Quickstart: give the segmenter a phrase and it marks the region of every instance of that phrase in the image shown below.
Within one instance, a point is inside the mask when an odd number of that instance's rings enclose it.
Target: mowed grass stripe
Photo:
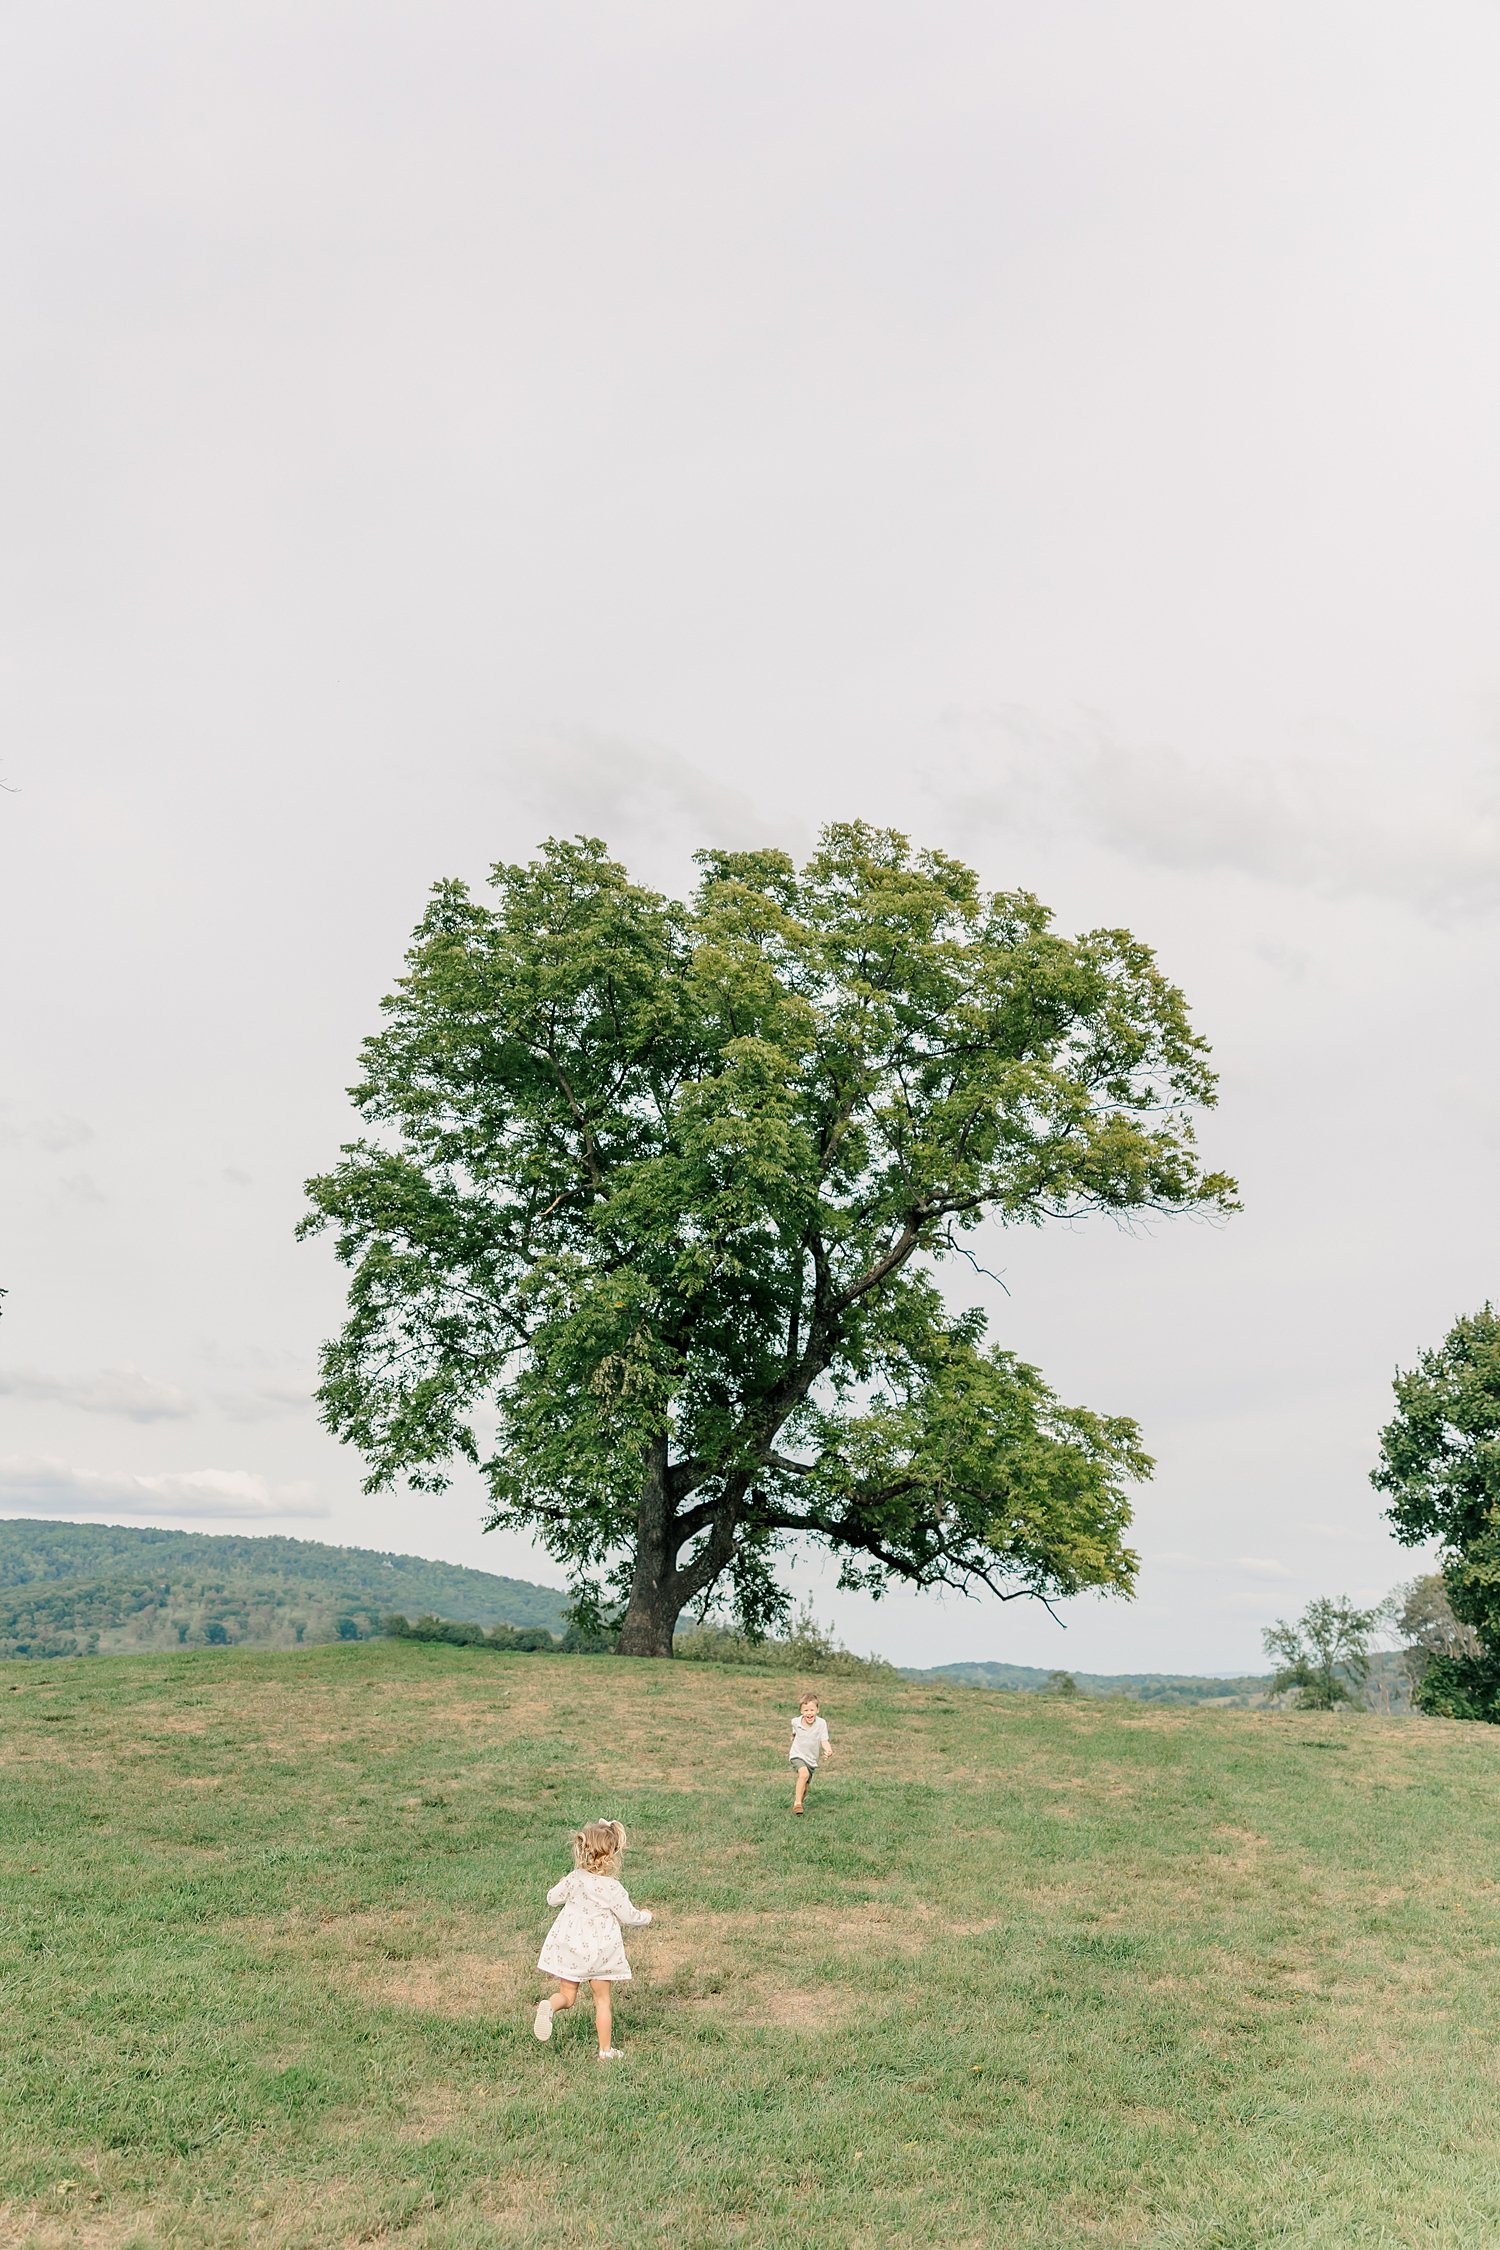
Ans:
[[[827,1683],[838,1756],[794,1824],[781,1748],[797,1683],[756,1672],[363,1643],[281,1655],[231,1651],[34,1666],[0,1686],[0,1856],[7,2036],[0,2048],[0,2243],[123,2245],[537,2244],[1174,2245],[1203,2250],[1500,2242],[1496,1902],[1500,1892],[1500,1737],[1436,1722],[1142,1709],[863,1679]],[[629,1940],[636,1978],[616,2010],[626,2065],[601,2071],[584,2009],[543,2049],[529,2035],[535,1956],[572,1825],[604,1813],[632,1829],[625,1879],[659,1924]]]

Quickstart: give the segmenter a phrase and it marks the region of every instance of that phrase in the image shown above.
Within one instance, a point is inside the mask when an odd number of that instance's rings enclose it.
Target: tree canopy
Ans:
[[[1405,1545],[1437,1543],[1441,1554],[1441,1573],[1454,1619],[1474,1635],[1474,1646],[1431,1649],[1415,1691],[1421,1708],[1436,1715],[1500,1720],[1500,1316],[1489,1302],[1478,1312],[1459,1319],[1439,1347],[1422,1353],[1414,1370],[1395,1376],[1397,1411],[1379,1438],[1381,1458],[1371,1482],[1391,1499],[1388,1517]]]
[[[667,1655],[683,1607],[723,1598],[752,1632],[785,1618],[777,1550],[809,1538],[838,1552],[846,1585],[944,1584],[1053,1599],[1089,1587],[1130,1590],[1128,1484],[1151,1470],[1133,1422],[1060,1403],[1035,1368],[986,1340],[983,1314],[949,1307],[936,1273],[987,1215],[1009,1226],[1087,1212],[1226,1211],[1234,1184],[1198,1162],[1191,1113],[1214,1098],[1205,1045],[1147,947],[1118,929],[1065,940],[1029,893],[987,893],[961,862],[862,824],[833,825],[801,870],[781,851],[701,852],[697,891],[684,903],[634,883],[597,839],[551,840],[532,863],[494,868],[491,905],[454,880],[437,885],[351,1095],[371,1131],[310,1185],[305,1232],[331,1226],[350,1275],[347,1324],[325,1348],[320,1398],[327,1425],[366,1454],[369,1486],[440,1487],[457,1459],[483,1470],[494,1524],[529,1528],[570,1571],[583,1618],[623,1601],[622,1651]]]

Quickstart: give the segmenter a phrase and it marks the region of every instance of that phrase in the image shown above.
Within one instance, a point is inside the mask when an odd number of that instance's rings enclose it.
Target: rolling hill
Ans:
[[[424,1558],[276,1536],[203,1533],[13,1518],[0,1520],[0,1657],[44,1658],[226,1644],[278,1649],[370,1635],[385,1612],[432,1613],[488,1625],[541,1626],[558,1635],[566,1629],[566,1595],[556,1589]]]

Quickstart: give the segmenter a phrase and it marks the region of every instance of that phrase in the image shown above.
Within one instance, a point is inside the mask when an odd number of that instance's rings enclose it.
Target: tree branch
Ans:
[[[596,1192],[602,1192],[604,1181],[603,1171],[598,1159],[597,1146],[585,1112],[578,1101],[549,1036],[546,1048],[548,1062],[569,1106],[570,1112],[580,1133],[584,1162]]]
[[[892,1548],[875,1532],[854,1518],[842,1517],[831,1522],[814,1514],[798,1515],[791,1511],[762,1506],[756,1510],[756,1521],[770,1528],[824,1539],[835,1547],[853,1547],[868,1554],[885,1569],[919,1587],[946,1585],[967,1593],[976,1581],[1002,1602],[1027,1597],[1039,1599],[1051,1611],[1051,1605],[1039,1587],[1024,1584],[1007,1587],[977,1560],[960,1560],[951,1550],[939,1547],[927,1558],[915,1559]]]
[[[920,1240],[920,1225],[926,1211],[918,1211],[907,1216],[895,1241],[888,1252],[865,1272],[859,1280],[840,1293],[835,1302],[835,1309],[841,1313],[886,1279],[908,1260]]]
[[[734,1556],[739,1507],[748,1483],[746,1476],[729,1479],[712,1512],[712,1529],[702,1552],[686,1569],[674,1569],[671,1582],[674,1595],[680,1597],[679,1608],[686,1606],[727,1568]]]

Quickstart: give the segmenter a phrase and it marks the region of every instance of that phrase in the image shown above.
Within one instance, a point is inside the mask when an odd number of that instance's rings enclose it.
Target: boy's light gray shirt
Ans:
[[[803,1721],[799,1712],[794,1719],[792,1738],[788,1755],[789,1759],[802,1759],[811,1767],[817,1767],[822,1749],[828,1745],[828,1728],[821,1714],[809,1727]]]

